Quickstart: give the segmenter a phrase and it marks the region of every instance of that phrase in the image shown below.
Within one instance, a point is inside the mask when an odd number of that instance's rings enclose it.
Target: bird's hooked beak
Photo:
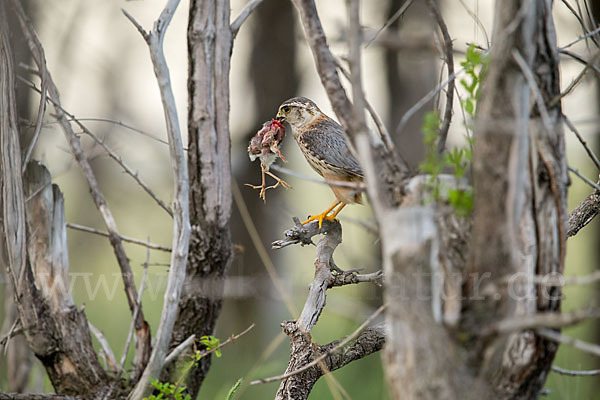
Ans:
[[[275,118],[275,119],[283,123],[284,123],[286,119],[284,114],[280,111],[279,110]]]

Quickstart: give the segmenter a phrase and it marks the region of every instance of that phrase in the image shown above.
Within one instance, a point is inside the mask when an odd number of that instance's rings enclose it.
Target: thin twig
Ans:
[[[143,267],[144,268],[142,278],[140,284],[140,288],[137,300],[136,301],[136,307],[134,311],[128,332],[122,355],[120,361],[119,366],[119,370],[124,370],[124,366],[125,362],[129,349],[130,344],[132,340],[135,323],[139,310],[141,306],[142,295],[145,288],[145,283],[147,276],[148,266],[149,268],[150,254],[149,248],[147,245],[146,258]],[[149,243],[149,237],[148,239],[148,245]]]
[[[120,366],[116,362],[114,354],[111,347],[103,333],[98,329],[90,322],[88,320],[88,325],[92,333],[96,338],[101,346],[108,359],[109,365],[110,365],[110,369],[117,373],[120,369]]]
[[[595,35],[600,32],[600,27],[597,28],[584,34],[580,36],[576,39],[564,46],[559,48],[559,51],[565,50],[581,41],[591,37]]]
[[[573,168],[570,166],[568,166],[569,171],[570,171],[576,175],[586,183],[596,190],[596,191],[600,191],[600,186],[596,183],[595,183],[580,173],[577,169]]]
[[[563,114],[563,119],[568,127],[576,136],[590,158],[594,163],[597,169],[600,171],[600,161],[595,154],[589,147],[586,142],[575,127],[573,123]]]
[[[316,178],[310,176],[304,175],[287,168],[281,166],[276,164],[270,165],[270,168],[278,172],[293,176],[300,179],[307,181],[321,184],[331,186],[335,186],[351,188],[362,191],[366,189],[366,185],[362,182],[335,181]]]
[[[411,118],[434,97],[435,97],[438,92],[448,85],[464,72],[464,67],[457,70],[454,74],[450,74],[446,80],[440,83],[430,91],[424,96],[408,110],[405,113],[399,123],[395,131],[395,134],[398,135],[402,132]]]
[[[222,342],[217,346],[208,350],[202,351],[200,353],[201,357],[203,357],[216,351],[221,349],[223,347],[236,340],[247,333],[255,327],[255,325],[253,322],[250,326],[243,331],[236,335],[231,335],[226,341]]]
[[[467,13],[475,22],[483,33],[485,37],[486,43],[486,47],[489,48],[490,46],[490,40],[484,25],[476,13],[471,10],[464,1],[465,0],[459,0],[459,1]]]
[[[565,0],[562,0],[562,2],[574,16],[578,21],[582,29],[585,31],[587,30],[585,23],[578,12]],[[584,35],[584,36],[581,40],[587,39],[588,37],[591,38],[594,43],[597,47],[600,47],[600,46],[593,34],[591,35]],[[580,41],[578,38],[577,42]]]
[[[78,121],[82,121],[101,122],[110,123],[116,125],[140,134],[160,143],[168,146],[168,142],[154,135],[144,131],[131,125],[125,123],[121,121],[107,118],[77,118]],[[75,121],[75,119],[72,120]]]
[[[142,240],[121,235],[120,236],[122,241],[131,243],[146,247],[146,248],[158,250],[167,252],[171,252],[171,248],[169,247],[151,243],[142,241]],[[72,223],[67,223],[66,226],[72,229],[94,234],[106,237],[111,237],[108,233],[90,227]]]
[[[567,344],[585,352],[598,356],[600,356],[600,345],[595,344],[587,342],[574,338],[565,335],[548,328],[539,328],[536,330],[537,336],[538,335],[554,342]]]
[[[591,376],[600,375],[600,369],[592,370],[569,370],[556,366],[552,366],[552,371],[563,375],[574,376]]]
[[[401,17],[410,6],[413,2],[413,0],[407,0],[402,5],[385,23],[366,44],[365,48],[372,44],[378,37],[381,33],[392,25],[397,19]]]
[[[38,109],[38,116],[35,127],[34,133],[31,141],[25,154],[23,161],[22,169],[22,173],[24,173],[32,153],[36,145],[40,135],[42,126],[43,118],[45,114],[46,108],[47,93],[48,83],[48,74],[45,59],[41,66],[39,75],[41,80],[41,92],[40,90],[41,95],[39,104]]]
[[[388,150],[392,151],[394,148],[394,144],[388,131],[382,119],[371,104],[366,97],[364,99],[366,108],[374,122],[377,128],[380,133],[382,139]],[[337,66],[340,71],[349,82],[351,78],[349,71],[346,70],[337,58],[335,60]]]
[[[568,50],[559,50],[559,53],[562,54],[566,55],[572,58],[585,66],[585,65],[589,65],[597,74],[600,74],[600,69],[597,65],[593,64],[590,64],[588,60],[587,60],[575,53]]]
[[[541,328],[560,328],[574,325],[591,318],[600,318],[600,310],[596,308],[587,308],[563,313],[543,313],[507,318],[494,323],[489,327],[483,330],[483,335],[494,333],[505,333],[528,329]]]
[[[552,108],[563,98],[569,94],[582,80],[587,72],[594,64],[600,56],[600,51],[597,51],[592,57],[585,65],[581,72],[573,79],[566,89],[559,94],[554,97],[549,103],[548,107]]]
[[[195,338],[195,334],[192,334],[186,339],[182,342],[176,347],[166,356],[165,361],[165,366],[167,366],[171,363],[178,358],[181,353],[194,343]]]
[[[109,147],[96,135],[89,129],[77,118],[66,110],[56,101],[52,97],[48,97],[48,99],[52,104],[63,112],[69,119],[69,120],[74,122],[89,136],[105,150],[107,154],[121,166],[125,172],[133,178],[144,191],[154,199],[156,203],[168,213],[173,218],[173,213],[170,207],[169,207],[161,200],[157,196],[149,187],[148,185],[144,183],[137,173],[124,162],[121,157],[117,154]],[[39,93],[42,92],[33,83],[21,77],[17,77],[31,88]]]
[[[454,65],[452,41],[442,15],[437,5],[437,2],[433,0],[428,0],[428,4],[442,33],[444,43],[445,59],[448,71],[448,76],[454,75]],[[446,101],[444,119],[440,132],[438,144],[438,152],[441,153],[445,150],[446,141],[452,117],[455,80],[450,80],[446,92]]]
[[[353,332],[338,344],[322,355],[311,362],[300,368],[285,374],[257,380],[250,382],[251,385],[261,384],[273,382],[285,379],[303,372],[315,366],[330,355],[345,347],[348,343],[359,335],[375,318],[385,310],[386,306],[385,304],[381,306],[370,316]]]
[[[242,10],[238,16],[231,25],[230,27],[232,34],[233,40],[236,37],[242,25],[254,10],[261,4],[263,0],[249,0],[245,7]]]

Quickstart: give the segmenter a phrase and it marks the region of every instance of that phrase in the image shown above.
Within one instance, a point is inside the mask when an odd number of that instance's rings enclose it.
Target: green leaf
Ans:
[[[237,382],[232,386],[228,393],[226,397],[226,400],[232,400],[236,391],[237,391],[241,384],[243,378],[239,378]]]

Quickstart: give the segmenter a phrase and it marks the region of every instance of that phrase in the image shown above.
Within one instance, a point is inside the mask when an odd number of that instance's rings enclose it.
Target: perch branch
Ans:
[[[295,224],[293,228],[289,229],[284,232],[285,239],[275,241],[271,244],[273,249],[280,249],[289,245],[300,244],[303,246],[309,244],[314,244],[312,237],[321,233],[327,232],[332,228],[335,223],[328,220],[324,220],[321,229],[318,225],[318,221],[314,221],[304,225],[302,225],[297,217],[292,217]]]
[[[353,284],[356,284],[364,282],[372,282],[377,285],[381,287],[383,284],[383,274],[381,270],[373,273],[367,274],[358,274],[354,272],[346,272],[338,273],[330,275],[328,284],[328,288]]]
[[[359,336],[375,318],[385,310],[385,305],[382,305],[370,316],[353,332],[345,338],[334,345],[329,345],[330,347],[325,353],[302,367],[290,372],[280,375],[257,380],[251,382],[251,385],[267,383],[273,382],[285,379],[301,373],[315,366],[324,360],[329,356],[348,345],[351,341]],[[382,326],[378,329],[374,328],[368,333],[371,334],[375,331],[383,331]],[[383,334],[381,333],[382,337],[384,338]]]
[[[584,227],[592,221],[594,217],[596,217],[600,211],[600,192],[596,190],[589,195],[569,214],[567,236],[570,237],[575,235]]]
[[[388,149],[388,150],[392,151],[394,148],[394,144],[388,131],[382,119],[366,97],[364,99],[365,105],[379,132],[383,141]],[[344,76],[349,82],[351,78],[350,72],[345,69],[341,64],[339,60],[336,57],[336,64],[339,70]],[[357,183],[355,182],[347,182],[350,183]]]
[[[165,117],[174,181],[174,190],[175,194],[174,207],[173,241],[167,287],[164,296],[164,303],[156,336],[155,345],[147,365],[141,377],[130,396],[130,400],[140,400],[147,395],[150,389],[149,385],[150,379],[157,378],[163,368],[177,315],[179,300],[186,273],[186,266],[188,255],[190,234],[189,193],[189,178],[175,101],[171,85],[169,71],[163,50],[163,41],[166,30],[179,4],[179,0],[168,0],[160,15],[154,25],[152,31],[146,33],[131,15],[125,14],[142,35],[148,46],[159,88]]]

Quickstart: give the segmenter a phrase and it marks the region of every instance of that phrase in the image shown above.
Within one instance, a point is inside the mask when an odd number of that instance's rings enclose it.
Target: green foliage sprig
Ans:
[[[425,115],[422,128],[426,152],[425,159],[419,166],[420,171],[429,175],[428,184],[432,200],[439,201],[442,189],[446,189],[449,204],[453,207],[457,215],[464,217],[471,213],[473,206],[473,188],[459,188],[459,181],[464,178],[472,163],[472,146],[473,142],[472,135],[473,127],[467,124],[467,147],[461,148],[455,148],[442,155],[437,151],[437,143],[439,136],[439,127],[441,123],[438,112],[432,111]],[[461,79],[460,83],[468,94],[461,102],[463,109],[472,119],[475,115],[481,81],[489,63],[489,58],[481,53],[474,45],[470,45],[466,53],[465,61],[461,62],[467,75],[466,79]],[[454,175],[456,184],[452,187],[442,188],[439,176],[445,169]]]
[[[181,375],[176,383],[162,382],[158,379],[151,379],[150,382],[152,387],[158,391],[158,395],[152,395],[149,397],[143,399],[145,400],[191,400],[191,396],[185,393],[186,389],[186,386],[182,384],[185,378],[193,368],[197,367],[201,358],[213,352],[217,357],[221,357],[222,354],[219,348],[221,344],[221,340],[211,335],[209,336],[202,336],[198,341],[206,347],[204,350],[196,350],[192,358],[182,369]],[[232,387],[233,392],[231,397],[235,391]]]

